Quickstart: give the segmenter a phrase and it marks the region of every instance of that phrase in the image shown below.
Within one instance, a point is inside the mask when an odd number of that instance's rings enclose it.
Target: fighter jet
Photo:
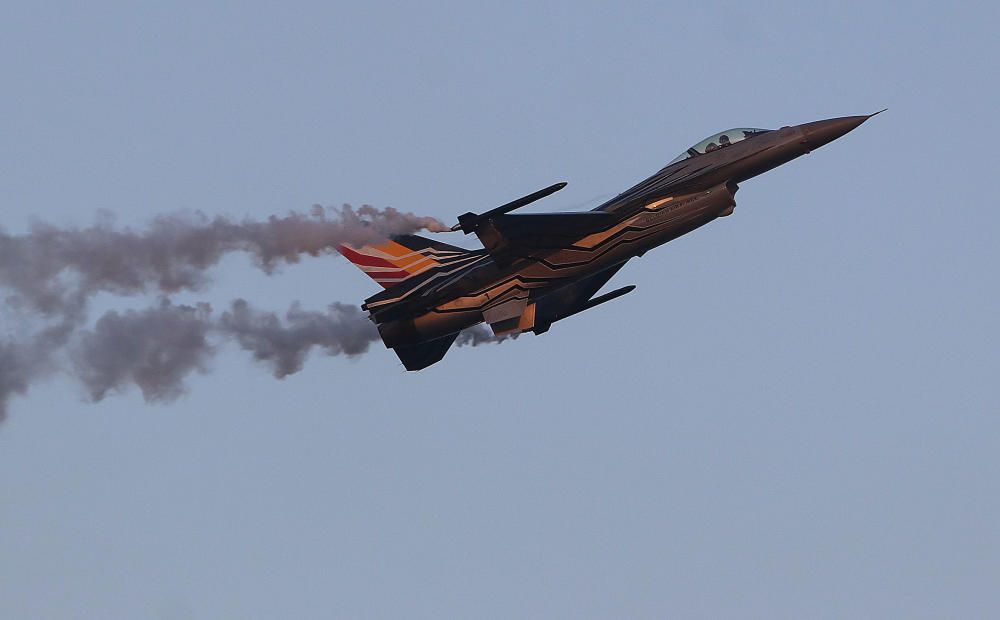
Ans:
[[[407,370],[421,370],[441,360],[462,330],[486,322],[497,337],[528,332],[543,334],[554,323],[633,291],[632,285],[594,296],[629,260],[734,211],[739,184],[840,138],[876,114],[827,119],[778,129],[737,128],[718,133],[690,147],[651,176],[591,211],[520,214],[509,213],[562,189],[567,183],[558,183],[481,214],[463,213],[452,230],[476,235],[484,248],[470,250],[414,235],[397,236],[385,243],[363,247],[341,246],[339,252],[386,289],[366,299],[361,307],[370,314],[386,347],[393,349]]]

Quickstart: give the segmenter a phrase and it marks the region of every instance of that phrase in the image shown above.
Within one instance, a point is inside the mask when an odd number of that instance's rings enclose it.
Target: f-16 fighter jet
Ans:
[[[520,214],[509,213],[564,188],[565,183],[558,183],[481,214],[463,213],[452,230],[476,235],[484,248],[469,250],[414,235],[398,236],[383,244],[362,247],[340,246],[340,252],[386,289],[363,303],[386,346],[394,350],[407,370],[421,370],[441,360],[461,330],[486,321],[497,337],[525,332],[544,333],[554,323],[632,291],[634,285],[594,296],[630,259],[733,212],[738,184],[831,142],[859,126],[874,114],[827,119],[774,130],[741,128],[720,132],[690,147],[656,173],[590,212]]]

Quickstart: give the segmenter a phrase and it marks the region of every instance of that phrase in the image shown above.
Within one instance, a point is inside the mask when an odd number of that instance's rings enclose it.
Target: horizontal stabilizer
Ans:
[[[455,333],[444,337],[414,345],[398,346],[393,349],[405,367],[409,371],[421,370],[441,360],[459,335]]]

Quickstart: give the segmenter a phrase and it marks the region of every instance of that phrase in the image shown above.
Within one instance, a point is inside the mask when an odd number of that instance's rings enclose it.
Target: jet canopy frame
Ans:
[[[734,143],[765,133],[772,131],[768,129],[754,128],[734,128],[713,135],[705,139],[691,147],[667,164],[670,165],[686,159],[724,148]]]

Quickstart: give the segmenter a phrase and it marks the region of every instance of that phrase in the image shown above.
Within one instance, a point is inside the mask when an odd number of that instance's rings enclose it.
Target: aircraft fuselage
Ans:
[[[586,214],[546,214],[519,216],[498,215],[479,222],[474,214],[463,215],[469,231],[473,228],[488,249],[469,252],[460,267],[450,271],[443,270],[387,290],[366,300],[365,307],[371,314],[387,347],[405,347],[445,337],[484,321],[490,323],[495,333],[544,332],[553,322],[596,304],[586,305],[594,293],[628,260],[733,212],[738,184],[818,148],[859,126],[869,115],[825,120],[773,130],[730,130],[700,150],[698,145],[651,176]],[[547,217],[564,217],[565,225],[541,225],[536,233],[533,222],[545,222]]]

